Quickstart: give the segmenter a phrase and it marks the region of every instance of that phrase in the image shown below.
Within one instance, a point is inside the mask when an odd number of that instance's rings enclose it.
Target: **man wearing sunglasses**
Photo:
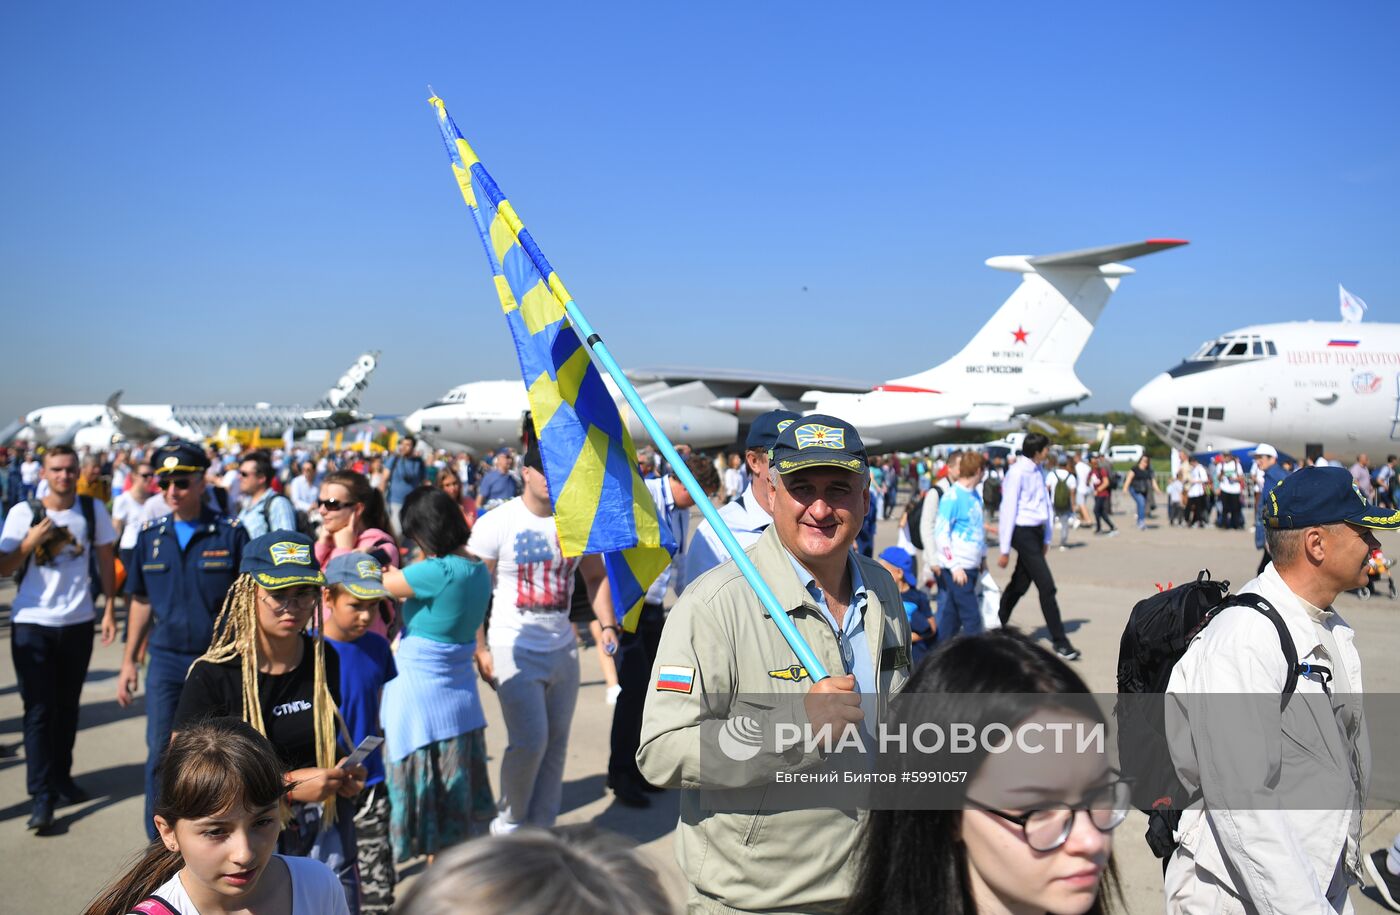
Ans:
[[[247,533],[235,520],[219,513],[205,501],[205,474],[210,462],[200,447],[187,442],[174,442],[157,449],[152,460],[163,501],[172,513],[147,523],[138,534],[125,589],[131,598],[126,647],[117,685],[117,701],[123,707],[129,705],[138,686],[137,661],[140,647],[149,634],[146,697],[148,759],[145,774],[146,805],[145,822],[149,839],[156,837],[152,816],[156,787],[156,765],[170,738],[171,725],[188,669],[211,644],[213,623],[238,572]]]
[[[1262,512],[1271,564],[1240,592],[1264,598],[1282,620],[1281,630],[1256,606],[1230,605],[1202,630],[1173,669],[1167,689],[1172,758],[1183,785],[1197,797],[1183,812],[1177,832],[1181,843],[1170,858],[1166,874],[1167,912],[1351,912],[1348,885],[1360,882],[1361,811],[1370,776],[1370,742],[1360,707],[1362,678],[1354,631],[1331,607],[1339,593],[1368,585],[1367,560],[1380,546],[1374,531],[1400,529],[1400,512],[1370,506],[1343,467],[1313,467],[1289,475],[1268,494]]]

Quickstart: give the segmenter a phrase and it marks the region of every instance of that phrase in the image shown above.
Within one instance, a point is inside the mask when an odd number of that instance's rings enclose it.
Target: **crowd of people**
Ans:
[[[1127,492],[1142,528],[1162,497],[1173,522],[1240,528],[1249,509],[1265,559],[1246,591],[1262,595],[1288,623],[1298,661],[1328,662],[1328,695],[1362,691],[1351,631],[1330,606],[1379,547],[1371,529],[1394,529],[1395,457],[1372,474],[1364,454],[1350,470],[1320,466],[1288,474],[1269,445],[1256,447],[1250,472],[1233,455],[1208,463],[1176,455],[1164,488],[1146,455],[1123,473],[1101,455],[1057,453],[1043,434],[1027,434],[1018,454],[870,459],[856,429],[839,418],[774,411],[753,421],[742,453],[714,457],[679,449],[685,473],[648,448],[636,461],[659,518],[679,549],[624,633],[601,557],[563,555],[539,450],[502,449],[484,461],[429,449],[406,436],[389,455],[221,449],[178,441],[90,456],[62,446],[7,456],[0,575],[21,574],[12,612],[12,649],[23,702],[30,829],[49,830],[57,808],[88,797],[71,772],[79,696],[96,637],[123,645],[115,698],[126,706],[145,690],[147,851],[90,904],[88,915],[140,912],[451,912],[560,912],[672,912],[662,877],[617,838],[555,827],[580,679],[580,627],[590,633],[614,708],[607,785],[619,805],[647,807],[655,790],[681,791],[676,847],[692,912],[1106,912],[1115,906],[1112,834],[1131,808],[1129,783],[1105,753],[1086,753],[1048,787],[1015,754],[975,753],[959,762],[968,774],[947,810],[766,809],[763,783],[829,762],[812,747],[761,754],[744,769],[714,766],[713,723],[789,706],[814,728],[868,730],[902,696],[1016,695],[962,710],[985,725],[1013,706],[1015,723],[1058,716],[1095,721],[1074,662],[1047,555],[1080,526],[1113,536],[1112,496]],[[1186,815],[1163,895],[1174,911],[1345,911],[1347,888],[1361,873],[1400,897],[1400,848],[1359,855],[1360,817],[1339,811],[1332,842],[1281,839],[1268,817],[1223,810],[1201,760],[1184,760],[1201,794]],[[1231,607],[1189,644],[1167,691],[1183,693],[1270,691],[1299,674],[1270,651],[1258,618]],[[771,621],[707,518],[691,525],[695,500],[684,476],[708,496],[828,675],[809,672]],[[1051,650],[1010,627],[1016,605],[1035,585]],[[494,777],[487,763],[483,684],[493,693],[507,732]],[[396,865],[423,856],[429,868],[408,892],[396,892]],[[899,512],[899,543],[874,554],[874,524]],[[1289,767],[1274,737],[1255,762],[1267,772]],[[1340,717],[1344,746],[1364,744],[1364,721]],[[1244,682],[1234,661],[1249,651],[1260,682]],[[1010,567],[1015,571],[999,595],[988,566]],[[1367,771],[1355,768],[1350,786],[1363,796]]]

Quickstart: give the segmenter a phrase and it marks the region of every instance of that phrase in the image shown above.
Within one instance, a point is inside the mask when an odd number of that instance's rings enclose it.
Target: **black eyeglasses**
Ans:
[[[1081,810],[1087,813],[1092,824],[1102,833],[1109,833],[1125,820],[1131,807],[1131,780],[1120,779],[1086,793],[1082,802],[1076,805],[1055,804],[1029,811],[1023,814],[1011,814],[976,801],[970,797],[966,799],[969,805],[1020,826],[1025,840],[1033,850],[1044,852],[1052,851],[1064,845],[1072,832],[1077,815]]]
[[[193,478],[187,476],[177,478],[167,477],[163,477],[158,480],[158,485],[161,490],[165,490],[172,486],[179,491],[184,491],[189,489],[193,483]]]
[[[341,501],[333,499],[319,499],[317,503],[322,509],[329,511],[336,511],[359,503],[351,501]]]
[[[145,472],[138,472],[134,475],[141,478],[149,478],[153,476],[153,473],[149,471]]]

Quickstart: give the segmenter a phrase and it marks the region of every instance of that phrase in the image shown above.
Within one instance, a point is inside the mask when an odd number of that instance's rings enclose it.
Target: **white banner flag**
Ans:
[[[1367,308],[1363,300],[1347,291],[1344,287],[1339,284],[1340,310],[1343,321],[1347,323],[1360,323]]]

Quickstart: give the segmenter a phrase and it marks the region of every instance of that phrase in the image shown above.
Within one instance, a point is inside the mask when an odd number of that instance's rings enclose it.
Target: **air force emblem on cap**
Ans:
[[[379,563],[372,560],[361,560],[356,563],[356,572],[361,579],[367,579],[382,580],[383,574],[382,569]]]
[[[172,470],[180,465],[180,460],[178,456],[174,455],[169,455],[164,460],[163,467],[168,470]]]
[[[269,554],[274,565],[279,566],[288,563],[311,566],[311,551],[308,545],[292,542],[282,541],[270,545]]]
[[[776,427],[778,432],[780,433],[786,430],[795,420],[790,419],[786,419],[779,422]]]
[[[844,449],[845,443],[844,430],[837,428],[817,423],[809,423],[798,427],[795,431],[796,444],[799,450],[811,447],[817,447],[835,450]]]

